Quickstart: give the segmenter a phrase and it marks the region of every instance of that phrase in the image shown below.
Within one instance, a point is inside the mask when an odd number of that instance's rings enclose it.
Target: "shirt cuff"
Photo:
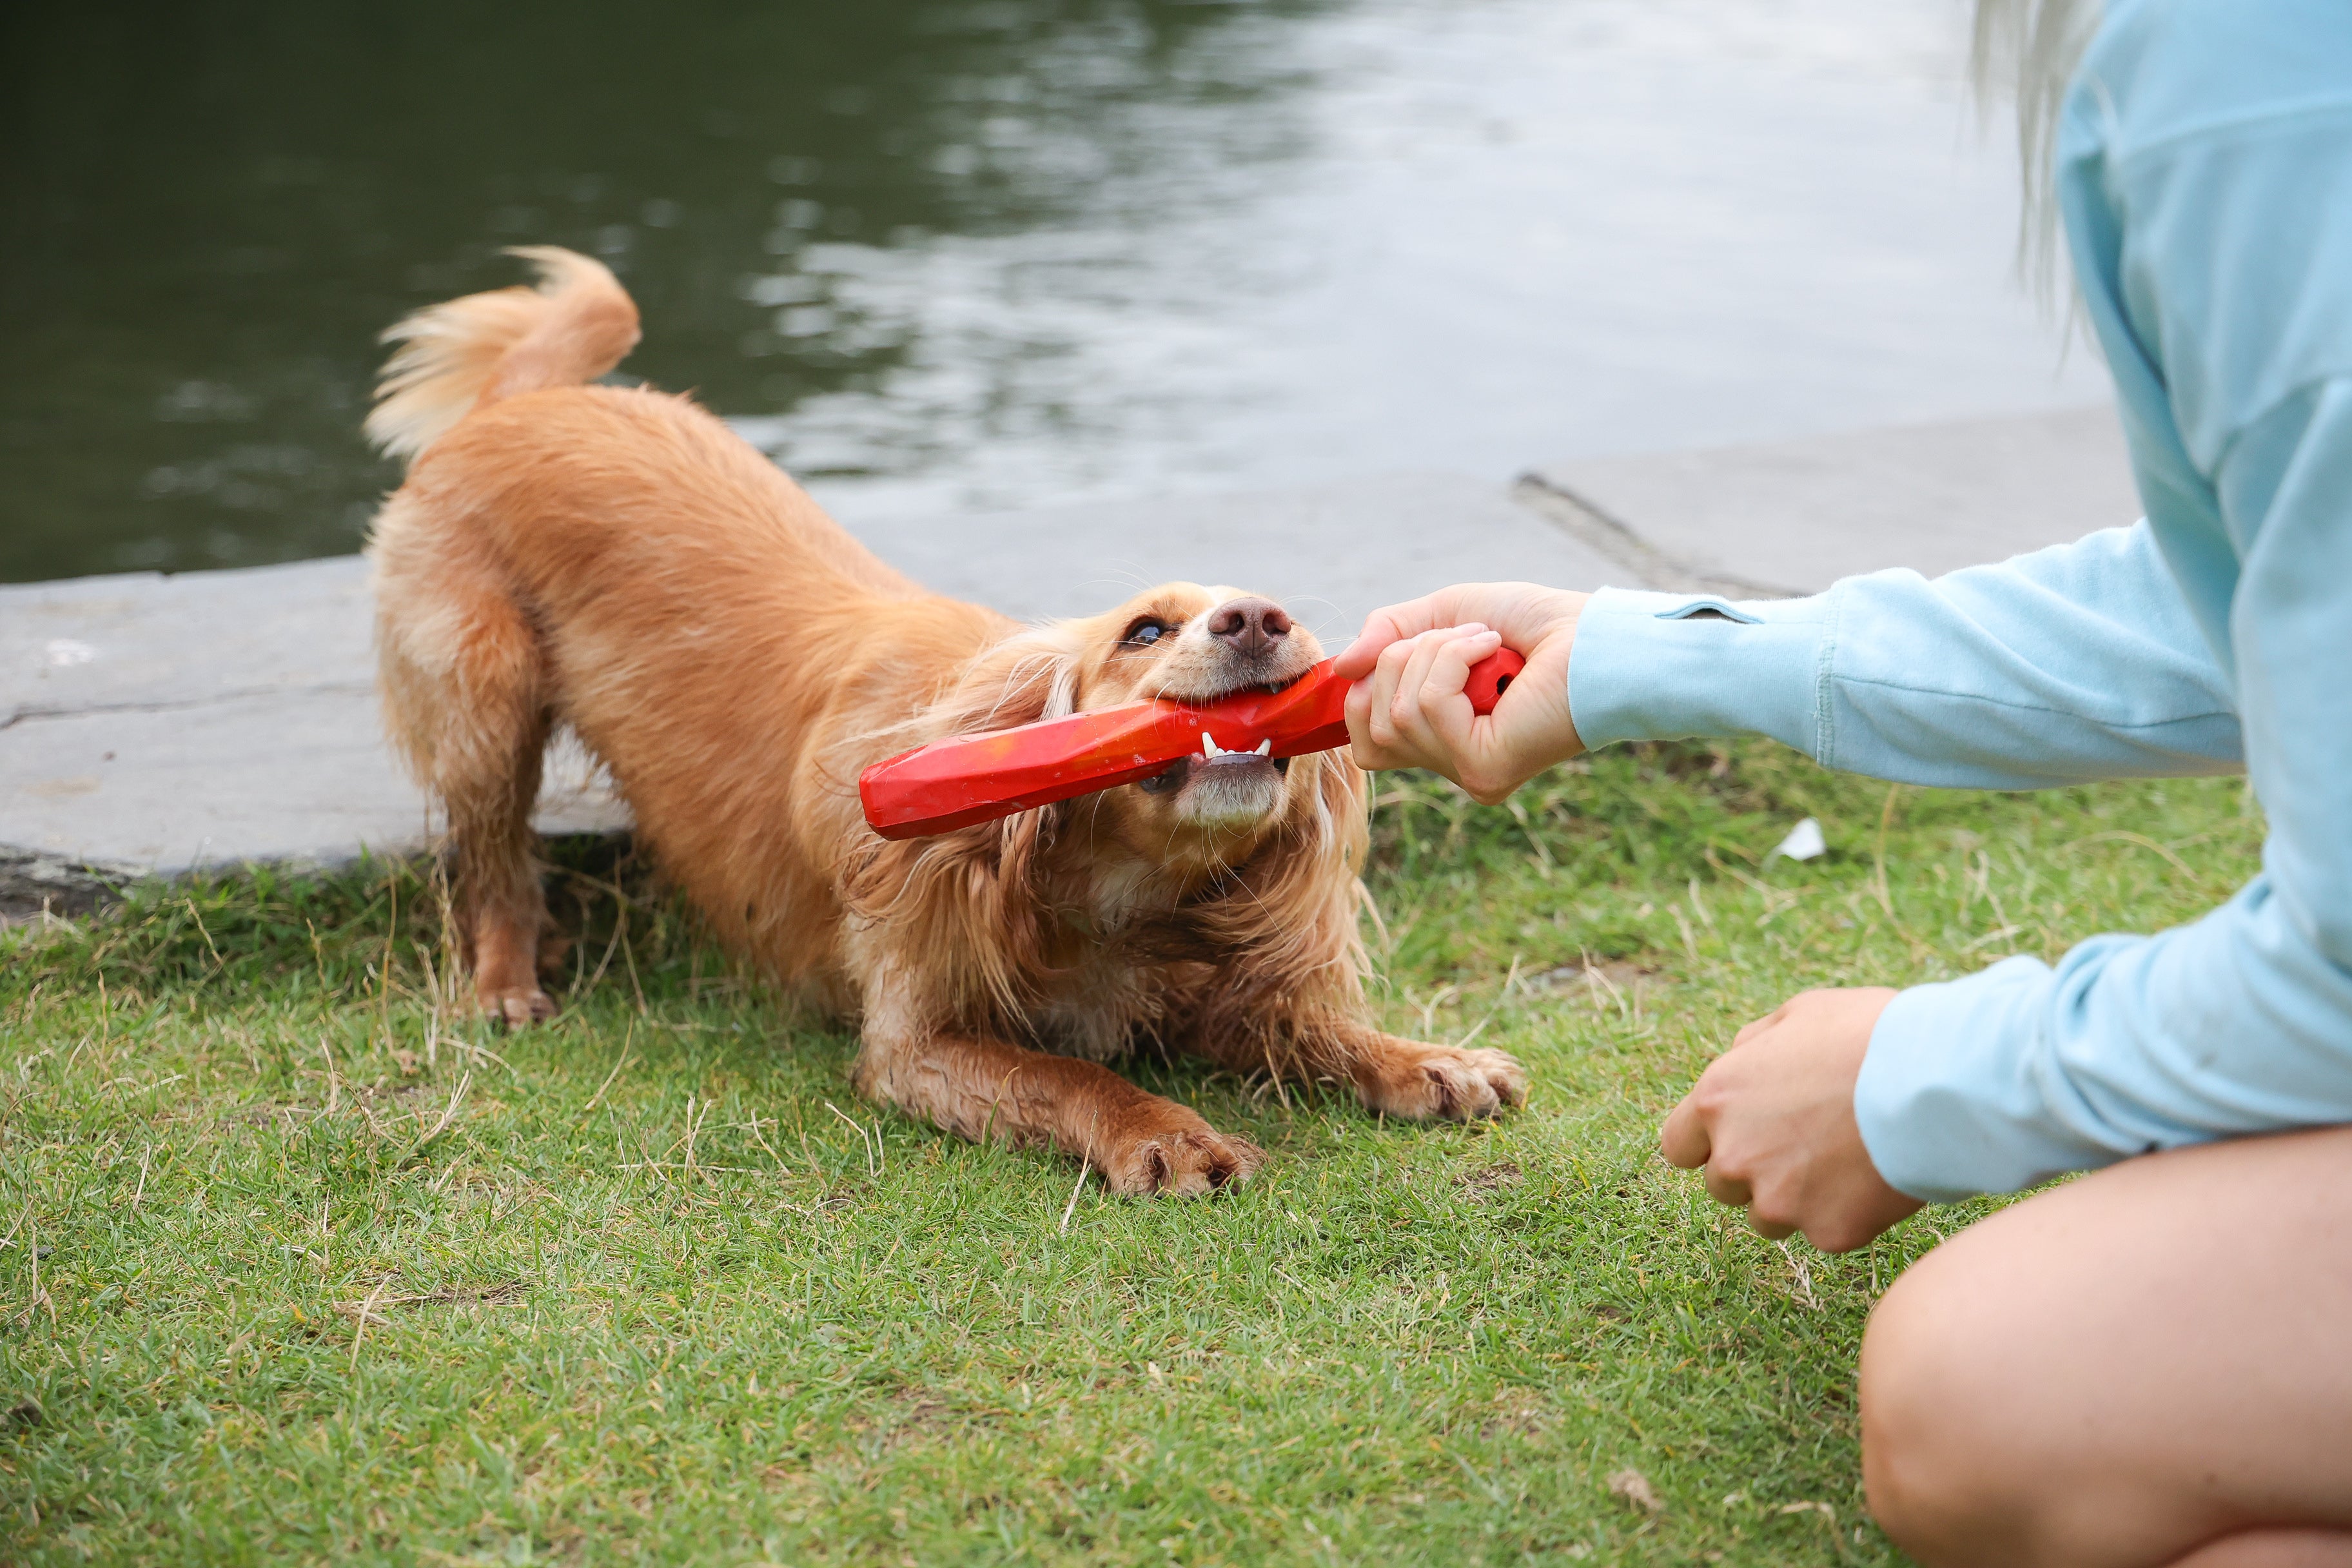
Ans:
[[[1854,1113],[1864,1145],[1882,1177],[1898,1190],[1927,1202],[1951,1202],[1983,1194],[2020,1191],[2063,1173],[2106,1163],[2117,1157],[2051,1114],[2052,1098],[2063,1091],[2040,1063],[2034,1015],[2049,1009],[2060,977],[2038,959],[2017,955],[1960,980],[1906,988],[1889,1004],[1876,1023],[1854,1089]]]
[[[1731,602],[1707,596],[1605,588],[1589,598],[1580,615],[1570,658],[1568,698],[1576,731],[1588,750],[1620,742],[1762,733],[1820,757],[1822,695],[1833,647],[1833,595],[1794,600]]]

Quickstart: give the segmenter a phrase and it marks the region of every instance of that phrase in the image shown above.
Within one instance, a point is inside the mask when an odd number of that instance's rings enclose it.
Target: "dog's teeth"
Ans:
[[[1202,736],[1202,754],[1204,759],[1213,761],[1227,755],[1271,757],[1271,738],[1262,741],[1254,748],[1227,748],[1219,745],[1211,735],[1204,731]]]

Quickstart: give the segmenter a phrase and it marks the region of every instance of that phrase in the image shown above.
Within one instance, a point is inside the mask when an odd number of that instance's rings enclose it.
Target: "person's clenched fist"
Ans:
[[[1345,709],[1354,760],[1367,770],[1421,766],[1443,773],[1483,804],[1498,803],[1533,774],[1583,750],[1570,711],[1567,678],[1577,618],[1587,595],[1528,584],[1461,584],[1371,615],[1355,642],[1336,661],[1336,673],[1354,682]],[[1528,660],[1489,716],[1475,715],[1465,692],[1470,668],[1507,645]]]
[[[1858,1248],[1923,1205],[1883,1179],[1864,1143],[1853,1109],[1854,1089],[1876,1020],[1897,993],[1885,987],[1806,991],[1738,1032],[1730,1049],[1711,1064],[1663,1125],[1660,1146],[1671,1164],[1704,1170],[1706,1191],[1719,1202],[1746,1208],[1754,1229],[1774,1240],[1800,1231],[1825,1252]]]

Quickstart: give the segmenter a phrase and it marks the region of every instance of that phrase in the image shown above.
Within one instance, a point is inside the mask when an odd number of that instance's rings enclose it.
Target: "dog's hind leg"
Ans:
[[[447,811],[445,860],[451,873],[452,916],[483,1012],[515,1026],[551,1016],[555,1008],[537,982],[539,945],[546,917],[531,820],[551,724],[544,649],[483,548],[454,528],[437,527],[425,508],[397,495],[380,518],[372,553],[377,569],[379,680],[392,737],[420,781]]]
[[[538,982],[540,942],[548,921],[530,818],[541,784],[542,754],[551,727],[543,710],[523,716],[520,731],[499,754],[480,756],[487,767],[444,775],[441,791],[448,814],[447,855],[452,875],[452,893],[475,978],[478,1000],[484,1013],[515,1026],[551,1017],[556,1008]]]

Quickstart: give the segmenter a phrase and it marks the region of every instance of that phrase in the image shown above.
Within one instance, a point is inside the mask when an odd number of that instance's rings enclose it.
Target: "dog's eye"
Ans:
[[[1133,624],[1123,636],[1122,642],[1129,646],[1147,647],[1157,642],[1169,629],[1164,622],[1153,617],[1145,617]]]

